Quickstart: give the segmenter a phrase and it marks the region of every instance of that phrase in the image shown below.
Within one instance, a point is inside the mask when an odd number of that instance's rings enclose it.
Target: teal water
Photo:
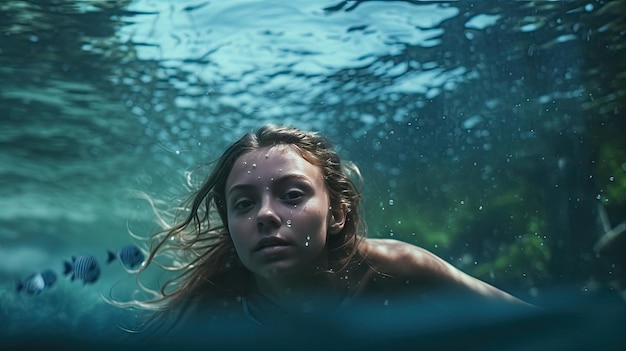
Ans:
[[[137,189],[167,200],[185,192],[185,171],[218,157],[226,146],[242,134],[270,121],[323,132],[336,144],[341,154],[357,163],[365,178],[365,210],[371,237],[393,237],[425,247],[464,270],[535,304],[550,306],[555,289],[580,302],[607,295],[618,310],[624,307],[624,238],[600,255],[593,245],[626,218],[626,145],[623,137],[625,82],[623,31],[625,8],[622,1],[240,1],[6,1],[0,4],[0,312],[4,333],[23,336],[25,330],[63,330],[72,335],[85,331],[117,335],[116,321],[134,321],[136,312],[116,309],[101,300],[117,282],[121,299],[132,289],[133,279],[117,262],[106,266],[107,253],[131,242],[127,227],[147,235],[154,227],[146,205],[128,196]],[[62,275],[63,261],[82,254],[96,255],[102,265],[101,278],[87,286]],[[16,293],[16,283],[48,267],[60,275],[55,285],[35,297]]]

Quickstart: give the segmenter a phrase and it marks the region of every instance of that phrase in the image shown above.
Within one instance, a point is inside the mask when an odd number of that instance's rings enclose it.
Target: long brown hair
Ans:
[[[199,188],[180,208],[171,225],[162,220],[163,229],[152,234],[150,238],[152,245],[148,256],[138,275],[152,264],[160,265],[155,259],[166,254],[174,258],[167,269],[181,272],[165,282],[158,292],[152,291],[154,298],[144,301],[136,301],[136,306],[157,310],[151,319],[172,315],[180,316],[190,304],[243,295],[241,282],[250,273],[239,260],[228,231],[225,198],[225,188],[226,182],[236,160],[245,153],[265,147],[276,145],[290,145],[305,159],[322,170],[324,181],[329,193],[331,208],[343,208],[346,212],[346,220],[343,230],[337,235],[328,236],[327,247],[330,260],[329,274],[339,273],[358,257],[359,242],[366,234],[366,228],[360,213],[362,179],[357,167],[349,162],[342,161],[326,138],[316,132],[307,132],[287,126],[265,125],[253,133],[246,134],[228,148],[216,162],[212,171]]]

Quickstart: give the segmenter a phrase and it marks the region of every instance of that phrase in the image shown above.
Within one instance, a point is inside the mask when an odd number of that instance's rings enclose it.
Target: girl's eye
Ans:
[[[243,210],[251,206],[252,206],[252,201],[248,199],[243,199],[236,201],[233,206],[234,209],[237,210]]]
[[[293,191],[288,191],[288,192],[284,194],[282,198],[285,200],[291,201],[298,200],[303,196],[303,193],[299,191],[295,190],[291,190]]]

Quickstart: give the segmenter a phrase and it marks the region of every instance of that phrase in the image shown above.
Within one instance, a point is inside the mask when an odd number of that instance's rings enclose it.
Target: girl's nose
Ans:
[[[267,230],[273,228],[279,228],[281,225],[281,219],[276,213],[273,208],[271,199],[263,199],[261,205],[257,214],[257,226],[259,230]]]

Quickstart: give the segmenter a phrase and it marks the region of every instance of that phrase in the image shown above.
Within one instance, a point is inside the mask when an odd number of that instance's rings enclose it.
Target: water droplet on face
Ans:
[[[244,160],[243,165],[247,165],[247,162],[245,161]]]
[[[251,171],[249,170],[246,172],[249,174],[251,174]]]
[[[286,222],[286,226],[289,227],[291,227],[292,226],[292,222],[289,218]]]
[[[252,168],[256,168],[257,166],[256,162],[255,164],[254,162],[252,165]]]
[[[269,157],[269,155],[265,155],[265,158],[268,159]]]

